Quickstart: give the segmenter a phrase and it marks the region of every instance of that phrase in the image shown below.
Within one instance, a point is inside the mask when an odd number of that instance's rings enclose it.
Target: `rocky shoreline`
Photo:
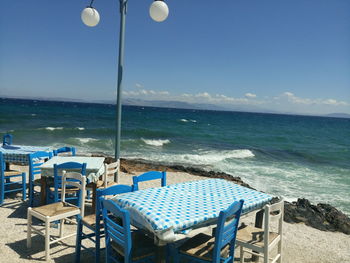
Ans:
[[[328,204],[320,203],[316,205],[311,204],[309,200],[300,197],[297,201],[292,203],[285,201],[285,208],[284,221],[290,223],[303,223],[308,226],[324,231],[341,232],[350,235],[350,217],[349,217],[334,207]],[[225,179],[249,188],[254,189],[240,178],[221,172],[207,171],[197,167],[187,167],[180,165],[167,165],[159,163],[150,162],[142,159],[125,159],[121,158],[121,171],[128,173],[133,173],[143,171],[154,170],[174,172],[185,172],[194,175],[198,175],[210,178],[218,178]],[[106,157],[106,162],[110,162],[113,161],[113,157]]]

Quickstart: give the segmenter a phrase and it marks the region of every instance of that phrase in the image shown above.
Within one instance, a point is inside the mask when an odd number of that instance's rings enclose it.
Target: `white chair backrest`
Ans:
[[[108,187],[108,182],[110,181],[114,181],[114,174],[119,172],[119,168],[120,164],[119,160],[117,161],[109,164],[105,164],[105,171],[103,176],[104,186],[105,188]],[[117,178],[117,182],[118,184],[118,179],[120,178]]]
[[[271,205],[266,205],[264,209],[264,247],[267,248],[269,243],[269,239],[270,223],[272,221],[278,221],[278,229],[277,231],[278,235],[282,235],[283,213],[284,215],[284,199],[282,198],[281,197],[279,202]]]
[[[63,171],[62,184],[62,202],[65,202],[66,186],[72,186],[80,189],[81,190],[81,194],[82,196],[80,197],[81,205],[80,203],[81,209],[81,216],[84,217],[85,197],[86,180],[86,176],[84,176],[81,174],[77,172],[69,172]],[[76,179],[74,180],[66,180],[68,179]]]

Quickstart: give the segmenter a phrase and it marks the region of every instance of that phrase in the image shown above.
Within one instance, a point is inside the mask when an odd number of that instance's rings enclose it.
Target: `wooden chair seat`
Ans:
[[[212,261],[213,259],[213,254],[215,242],[215,237],[210,236],[202,233],[199,234],[187,240],[184,244],[179,247],[180,252],[203,260]],[[226,245],[221,251],[221,257],[227,258],[229,255],[229,245]]]
[[[132,232],[132,253],[131,251],[133,261],[139,260],[144,258],[147,257],[154,255],[156,248],[154,244],[152,239],[149,238],[143,234],[139,232],[135,231],[136,232]],[[120,255],[124,256],[124,249],[116,243],[112,241],[111,240],[111,245],[113,249],[117,251]]]
[[[74,187],[70,188],[67,188],[66,191],[67,194],[72,193],[74,193],[80,190],[78,189],[80,188]],[[51,187],[49,188],[51,192],[54,192],[55,191],[55,187]],[[58,191],[58,193],[61,193],[62,192],[62,188],[59,188]]]
[[[4,171],[4,176],[7,177],[17,175],[21,175],[22,173],[22,172],[14,170],[6,170],[8,171]]]
[[[86,225],[88,225],[92,227],[95,227],[96,223],[96,215],[94,214],[90,214],[92,215],[88,215],[83,218],[82,219],[83,223]],[[102,220],[101,222],[103,222]]]
[[[59,203],[54,203],[38,207],[34,208],[32,208],[32,210],[41,214],[44,216],[46,216],[50,217],[55,216],[76,210],[80,212],[79,208],[77,208],[77,207],[65,202],[57,202]]]
[[[254,245],[255,246],[263,248],[264,246],[264,230],[260,228],[258,228],[251,226],[247,226],[243,228],[238,230],[236,239],[238,241]],[[269,232],[269,242],[270,244],[279,236],[278,233],[273,232]]]

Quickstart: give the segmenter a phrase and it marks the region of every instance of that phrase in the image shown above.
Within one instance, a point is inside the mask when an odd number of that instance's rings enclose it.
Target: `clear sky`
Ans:
[[[319,114],[337,112],[350,113],[350,0],[223,0],[219,1],[199,0],[167,0],[170,11],[168,19],[162,23],[152,22],[148,12],[152,0],[129,0],[127,18],[123,98],[176,100],[194,103],[210,103],[225,106],[237,105],[288,112]],[[115,100],[119,20],[119,0],[95,0],[94,5],[101,15],[100,24],[94,28],[87,27],[79,20],[82,9],[89,4],[89,0],[34,0],[2,0],[0,22],[0,96],[23,96],[96,100]]]

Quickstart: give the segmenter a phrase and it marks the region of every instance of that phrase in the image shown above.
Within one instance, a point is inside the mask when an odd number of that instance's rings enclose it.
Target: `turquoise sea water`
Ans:
[[[121,156],[127,158],[141,158],[152,161],[200,167],[204,169],[226,172],[240,177],[255,188],[276,195],[281,195],[290,200],[300,197],[305,197],[316,203],[321,202],[329,203],[350,215],[350,119],[233,112],[207,111],[126,106],[123,110]],[[14,144],[39,145],[57,147],[65,145],[76,146],[79,152],[100,152],[113,155],[114,149],[115,107],[111,105],[0,99],[0,136],[7,132],[14,134]]]

